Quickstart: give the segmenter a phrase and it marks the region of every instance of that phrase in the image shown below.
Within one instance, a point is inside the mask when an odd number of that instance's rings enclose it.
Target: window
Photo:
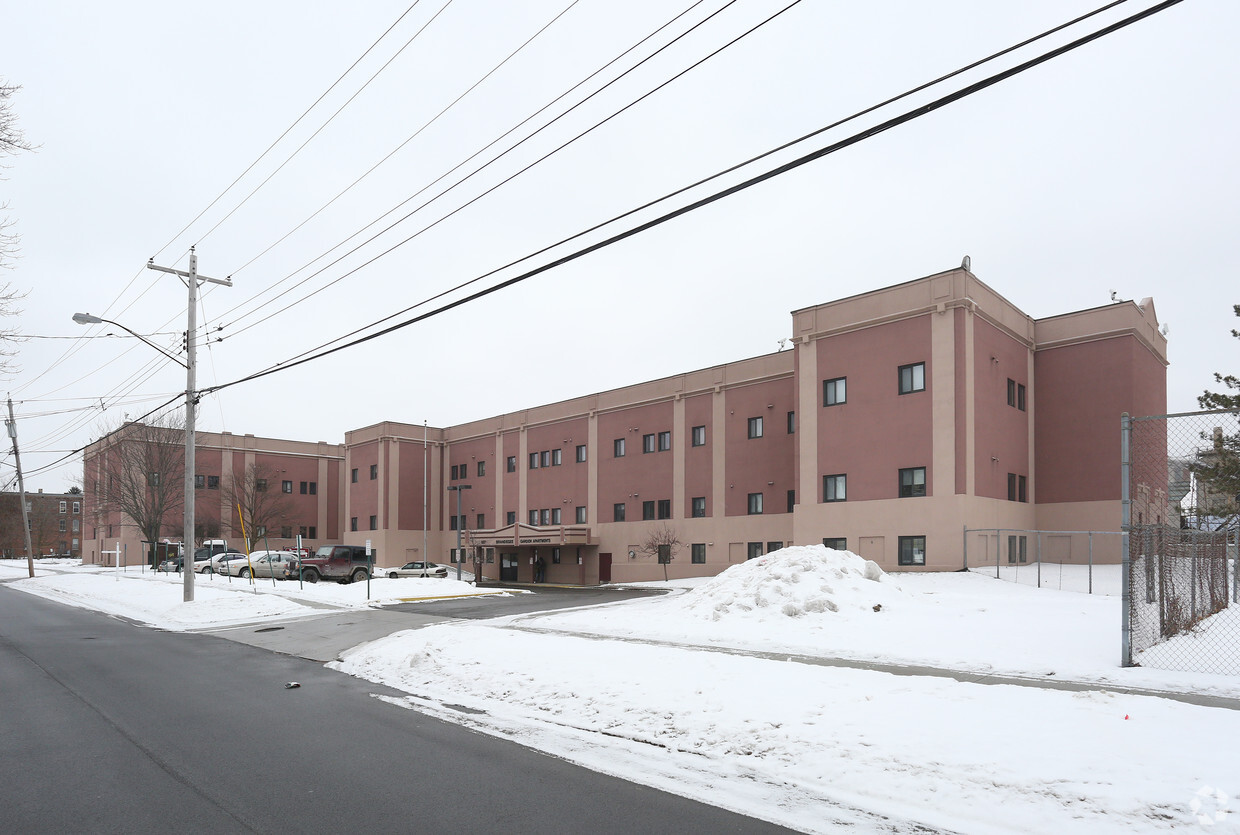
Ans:
[[[351,468],[351,483],[358,483],[358,468]]]
[[[551,514],[549,509],[542,509],[540,512],[541,523],[544,527],[551,524]]]
[[[841,551],[846,551],[847,547],[846,538],[823,538],[822,542],[824,546],[830,549]]]
[[[1008,535],[1008,563],[1023,563],[1027,562],[1027,536]]]
[[[752,417],[748,419],[748,439],[754,439],[763,437],[763,418],[759,416],[757,417]]]
[[[658,451],[669,451],[671,448],[671,431],[663,431],[658,433]]]
[[[789,411],[787,414],[787,434],[795,434],[796,428],[795,411]]]
[[[59,532],[63,533],[67,531],[67,525],[66,520],[62,519],[59,522]]]
[[[898,564],[902,566],[914,566],[925,565],[926,548],[925,535],[921,536],[904,536],[898,537]]]
[[[350,522],[350,529],[354,532],[358,531],[358,517],[351,517]]]
[[[614,441],[613,450],[614,458],[625,457],[625,438],[620,438]]]
[[[1007,406],[1016,407],[1016,381],[1008,377],[1007,382]]]
[[[577,506],[575,509],[575,524],[585,524],[587,521],[587,510],[586,506]]]
[[[657,513],[657,518],[661,520],[671,518],[671,503],[670,499],[666,499],[662,500],[658,500]]]
[[[158,487],[160,484],[160,473],[156,472],[150,472],[148,475],[148,485],[152,487]]]
[[[670,564],[672,557],[670,544],[660,544],[656,546],[657,548],[657,558],[659,564]]]
[[[79,514],[80,512],[81,503],[76,501],[73,502],[72,511],[74,514]]]
[[[459,476],[458,475],[458,465],[451,465],[450,470],[450,480],[457,480]]]
[[[376,480],[378,472],[378,464],[371,464],[369,468],[369,476],[370,480]]]
[[[550,512],[551,514],[550,523],[554,525],[559,525],[562,523],[561,508],[552,508]]]
[[[1028,501],[1027,496],[1027,477],[1021,474],[1018,478],[1018,501],[1023,503]]]
[[[577,463],[581,463],[587,461],[587,449],[586,445],[576,445],[576,455],[575,459]]]
[[[899,367],[899,394],[905,394],[925,390],[925,364],[923,362]]]
[[[899,469],[899,497],[917,497],[926,495],[926,474],[925,467]]]
[[[292,532],[292,526],[282,526],[280,536],[284,539],[291,539],[293,535]]]
[[[823,476],[823,502],[840,502],[846,500],[846,474],[835,474]]]
[[[774,541],[767,543],[767,553],[771,553],[783,549],[783,542]]]
[[[706,515],[706,497],[693,497],[691,500],[691,518],[704,518]]]
[[[551,456],[550,451],[542,451],[540,454],[540,466],[545,468],[551,466]]]
[[[267,489],[267,479],[255,479],[255,490],[259,492],[265,492]]]
[[[706,543],[693,543],[691,546],[691,564],[705,564],[706,560]]]
[[[551,466],[560,466],[562,462],[562,451],[559,447],[555,449],[551,450]]]
[[[59,501],[59,513],[63,514],[66,513],[68,508],[67,501]]]
[[[536,509],[533,509],[528,512],[529,522],[530,525],[534,526],[538,525],[538,519],[539,521],[538,512]]]
[[[828,379],[823,381],[823,403],[824,407],[844,404],[846,401],[846,377]]]
[[[196,474],[194,478],[194,485],[196,489],[201,489],[205,487],[205,476],[200,474]]]
[[[613,521],[618,522],[624,522],[626,519],[626,508],[624,503],[617,503],[613,505]]]
[[[369,518],[369,530],[373,531],[378,529],[378,520],[377,515],[371,515]]]
[[[478,461],[476,467],[476,473],[478,477],[484,477],[486,473],[486,461]]]
[[[1007,473],[1007,487],[1008,495],[1007,497],[1009,501],[1016,501],[1017,495],[1017,483],[1016,474],[1012,473]]]
[[[1022,411],[1026,411],[1026,387],[1022,384],[1018,384],[1017,401],[1017,408]]]
[[[485,529],[485,513],[479,513],[476,517],[476,529]]]
[[[207,488],[210,490],[218,490],[220,486],[220,480],[219,476],[207,475]]]
[[[796,499],[796,491],[791,489],[786,491],[786,513],[793,513],[795,509]]]
[[[515,511],[506,511],[506,525],[514,525],[515,523],[516,514]]]
[[[303,481],[299,483],[299,493],[303,495],[315,495],[317,491],[317,482],[309,482]]]
[[[466,515],[463,514],[456,518],[458,527],[462,530],[468,530],[467,519]]]
[[[747,559],[753,559],[762,556],[762,542],[749,542],[747,545]]]
[[[254,534],[256,539],[265,537],[267,533],[266,526],[262,525],[256,526]]]
[[[561,549],[558,547],[552,547],[552,564],[560,564],[561,560]]]
[[[652,499],[651,501],[643,501],[642,506],[642,520],[651,520],[655,519],[655,503]]]
[[[283,480],[281,488],[282,492],[287,494],[291,494],[293,489],[293,482],[290,480]]]
[[[302,530],[307,532],[303,534],[303,538],[307,538],[312,540],[317,539],[317,528],[314,526],[310,526],[307,528],[303,528]]]
[[[81,529],[81,524],[79,519],[71,519],[71,528],[74,533],[79,533]]]
[[[643,453],[654,453],[656,450],[656,438],[655,434],[645,434],[642,439],[643,443],[642,449]]]
[[[702,426],[694,426],[691,430],[691,445],[695,447],[704,446],[706,443],[706,428],[703,424]]]
[[[539,456],[537,452],[530,452],[529,455],[529,469],[537,469],[539,466]]]
[[[506,472],[511,473],[516,472],[516,460],[517,460],[515,456],[508,456],[506,459]]]
[[[763,493],[750,493],[748,496],[748,513],[752,515],[763,514]]]

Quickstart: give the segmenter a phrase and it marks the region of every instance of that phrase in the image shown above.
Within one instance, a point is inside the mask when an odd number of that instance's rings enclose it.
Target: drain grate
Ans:
[[[257,633],[261,633],[279,631],[285,628],[281,626],[274,626],[272,627],[261,628],[254,631]]]

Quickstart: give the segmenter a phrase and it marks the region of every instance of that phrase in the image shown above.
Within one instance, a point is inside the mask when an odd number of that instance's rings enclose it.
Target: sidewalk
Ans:
[[[771,651],[751,650],[713,645],[694,644],[645,638],[637,638],[507,623],[502,628],[538,634],[565,635],[591,640],[618,641],[664,647],[709,652],[818,666],[867,670],[905,676],[923,676],[953,679],[963,683],[1019,686],[1072,692],[1103,691],[1119,694],[1155,697],[1201,706],[1221,708],[1240,711],[1240,698],[1207,695],[1178,691],[1116,685],[1104,683],[997,673],[981,673],[927,665],[905,664]]]

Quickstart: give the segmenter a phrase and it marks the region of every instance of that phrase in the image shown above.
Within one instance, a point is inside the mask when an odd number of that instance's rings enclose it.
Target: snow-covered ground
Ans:
[[[1240,711],[1118,693],[1107,687],[1142,687],[1240,698],[1240,678],[1119,667],[1119,598],[1042,589],[971,573],[887,575],[853,555],[814,547],[788,549],[733,567],[714,579],[674,583],[674,594],[597,607],[437,625],[399,633],[354,649],[333,667],[411,693],[394,702],[512,739],[597,769],[809,832],[860,831],[1083,832],[1240,831]],[[114,577],[97,569],[58,567],[10,586],[105,609],[175,628],[206,624],[210,616],[188,608],[215,610],[246,621],[294,616],[313,605],[365,605],[363,586],[260,584],[202,580],[195,604],[181,604],[177,577]],[[814,664],[813,657],[930,665],[975,672],[979,683]],[[1082,693],[983,682],[998,674],[1091,683]],[[375,580],[372,589],[395,583],[447,593],[452,580]],[[0,563],[0,580],[25,576],[25,563]],[[419,596],[401,589],[380,592],[382,600]]]

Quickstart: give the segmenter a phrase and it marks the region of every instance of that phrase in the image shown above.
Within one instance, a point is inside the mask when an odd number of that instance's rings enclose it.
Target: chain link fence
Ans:
[[[1240,525],[1240,412],[1226,411],[1130,418],[1125,415],[1122,428],[1123,510],[1123,664],[1197,672],[1240,675],[1240,562],[1237,558],[1237,535]]]
[[[1076,531],[991,528],[987,529],[965,529],[964,534],[964,567],[971,571],[988,574],[998,579],[1039,588],[1094,594],[1117,595],[1121,593],[1119,564],[1121,531]]]

